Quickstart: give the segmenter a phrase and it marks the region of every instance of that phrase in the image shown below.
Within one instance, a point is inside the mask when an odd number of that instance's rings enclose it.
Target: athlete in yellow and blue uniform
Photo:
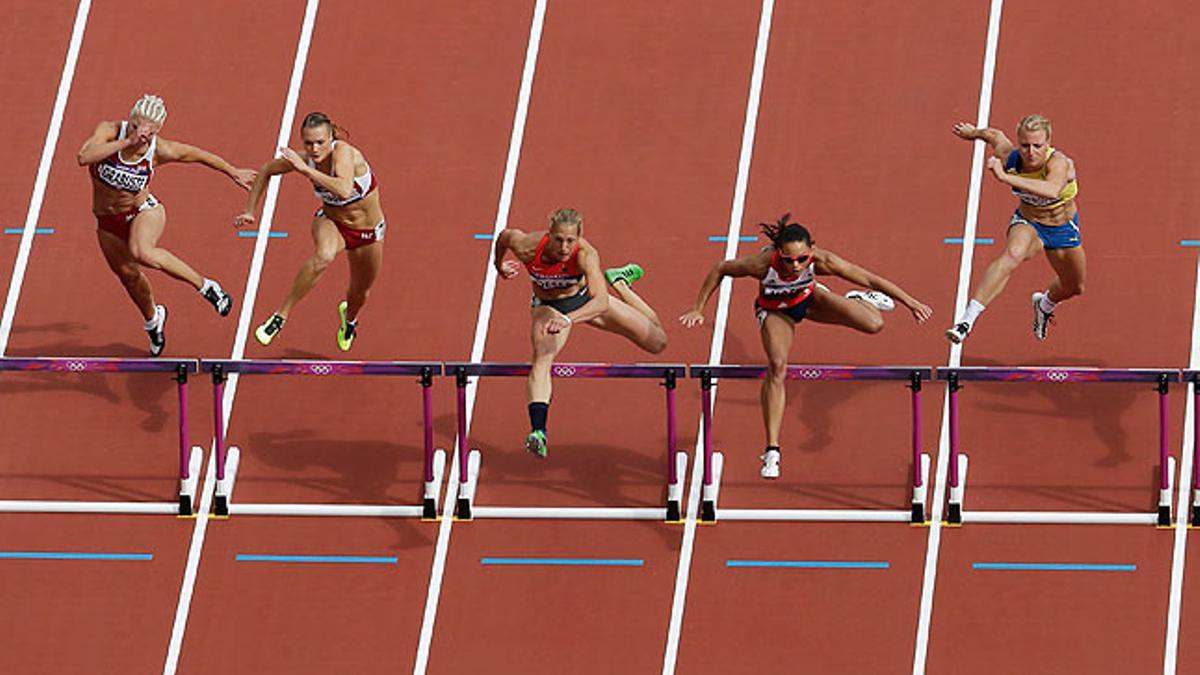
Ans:
[[[954,127],[955,134],[966,140],[983,140],[991,147],[993,155],[987,159],[986,167],[998,181],[1008,185],[1019,202],[1010,221],[1004,250],[987,268],[962,316],[945,334],[953,343],[961,343],[971,331],[975,321],[986,307],[1004,288],[1011,274],[1023,262],[1043,251],[1056,276],[1046,289],[1032,294],[1033,317],[1033,333],[1038,340],[1045,340],[1048,325],[1058,304],[1083,292],[1086,273],[1086,258],[1081,242],[1078,213],[1075,202],[1078,192],[1075,164],[1070,158],[1050,146],[1051,124],[1044,116],[1034,114],[1023,118],[1017,128],[1017,144],[1012,143],[999,129],[980,129],[968,123],[960,123]]]

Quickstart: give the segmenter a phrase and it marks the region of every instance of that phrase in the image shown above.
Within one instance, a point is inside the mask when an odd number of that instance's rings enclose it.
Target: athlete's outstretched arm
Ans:
[[[954,130],[955,135],[965,140],[984,140],[991,148],[995,157],[1005,160],[1015,148],[1013,144],[1001,130],[993,128],[985,128],[981,129],[968,122],[960,122],[955,125]]]
[[[703,310],[709,299],[719,286],[724,277],[741,277],[750,276],[761,277],[765,274],[772,254],[768,251],[735,259],[722,261],[713,266],[703,281],[695,303],[691,309],[680,316],[680,322],[686,327],[691,328],[704,322]]]
[[[77,157],[78,165],[83,166],[94,164],[142,140],[140,135],[131,136],[124,139],[117,139],[119,132],[119,124],[108,121],[100,122],[91,135],[85,142],[79,151]]]
[[[256,223],[256,214],[267,183],[272,176],[286,173],[292,170],[291,164],[285,160],[278,158],[268,162],[258,171],[250,188],[245,211],[235,217],[234,224],[238,228]]]
[[[171,141],[160,137],[157,144],[156,159],[159,163],[164,164],[173,162],[192,163],[198,162],[212,169],[223,173],[244,189],[250,189],[255,179],[256,172],[251,169],[241,169],[233,166],[223,158],[209,151],[184,143]]]
[[[347,199],[354,195],[354,158],[350,147],[343,143],[334,148],[332,154],[332,163],[333,175],[327,174],[311,166],[295,151],[287,147],[279,148],[281,158],[289,163],[291,168],[321,187],[331,192],[342,199]]]
[[[602,271],[598,252],[581,239],[577,256],[578,263],[584,274],[587,286],[591,291],[591,297],[584,305],[560,318],[556,317],[549,320],[546,325],[547,333],[557,333],[569,324],[579,322],[585,322],[608,311],[609,300],[606,288],[606,282]]]
[[[838,276],[854,284],[880,291],[898,300],[910,310],[918,323],[924,323],[932,314],[932,308],[917,300],[892,281],[844,259],[830,251],[822,249],[815,258],[815,270],[816,274]]]

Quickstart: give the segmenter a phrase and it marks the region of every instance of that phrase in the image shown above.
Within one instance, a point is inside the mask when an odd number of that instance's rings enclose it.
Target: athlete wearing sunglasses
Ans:
[[[759,280],[759,293],[754,304],[768,363],[768,373],[763,382],[761,396],[766,443],[761,474],[764,478],[777,478],[780,474],[780,433],[785,402],[785,377],[796,324],[802,320],[846,326],[865,333],[875,334],[882,330],[884,322],[881,312],[894,309],[893,297],[910,310],[918,323],[924,323],[932,315],[932,309],[914,298],[893,282],[844,259],[828,250],[816,248],[808,230],[798,223],[790,222],[790,214],[785,214],[775,223],[763,223],[758,226],[771,243],[756,254],[718,263],[708,273],[692,308],[680,317],[681,324],[690,328],[704,323],[703,308],[724,277],[752,277]],[[816,275],[832,275],[872,290],[854,290],[841,297],[815,281]]]

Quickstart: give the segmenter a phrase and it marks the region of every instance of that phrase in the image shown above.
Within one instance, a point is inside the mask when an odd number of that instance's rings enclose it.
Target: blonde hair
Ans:
[[[1028,132],[1044,131],[1048,139],[1051,135],[1052,131],[1051,122],[1044,116],[1036,113],[1028,115],[1021,119],[1017,126],[1017,133]]]
[[[560,226],[564,225],[575,226],[581,229],[583,224],[583,218],[574,208],[560,208],[549,215],[549,224],[552,229],[557,225]]]
[[[145,94],[135,102],[130,112],[130,118],[139,117],[160,125],[164,123],[167,113],[163,99],[157,95],[149,94]]]

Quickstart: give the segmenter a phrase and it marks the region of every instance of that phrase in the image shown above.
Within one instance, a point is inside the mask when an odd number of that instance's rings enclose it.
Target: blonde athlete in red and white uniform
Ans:
[[[767,443],[760,475],[766,479],[780,476],[780,433],[785,402],[785,377],[796,324],[803,320],[847,326],[864,333],[876,334],[884,328],[882,312],[894,309],[893,296],[909,309],[918,323],[923,323],[932,315],[932,309],[914,298],[894,283],[838,256],[831,251],[816,248],[807,229],[790,221],[790,214],[785,214],[776,223],[758,225],[771,244],[756,254],[719,263],[706,276],[694,306],[679,319],[689,329],[704,322],[703,308],[724,277],[753,277],[760,281],[755,307],[764,349],[768,358],[768,372],[762,385],[761,402]],[[815,280],[816,275],[832,275],[873,290],[848,292],[845,297],[837,296]]]
[[[496,241],[494,264],[503,280],[518,276],[521,266],[525,267],[533,284],[531,337],[533,354],[528,382],[528,406],[531,430],[526,439],[526,449],[540,458],[547,455],[546,423],[551,395],[550,369],[554,359],[564,346],[574,324],[583,323],[623,336],[645,351],[656,354],[666,349],[667,336],[655,312],[630,286],[645,274],[637,264],[601,271],[598,252],[582,237],[583,219],[573,208],[562,208],[551,214],[548,231],[526,232],[515,229],[502,230]],[[605,287],[606,281],[618,297],[610,297]],[[504,260],[510,251],[517,260]]]
[[[254,170],[236,168],[212,152],[157,136],[166,118],[165,104],[158,96],[147,94],[135,102],[127,121],[104,121],[99,124],[77,154],[79,165],[88,167],[93,187],[93,212],[97,220],[99,244],[109,266],[121,281],[145,320],[144,328],[149,336],[151,354],[158,357],[165,347],[166,307],[155,303],[149,281],[140,267],[162,270],[170,276],[190,284],[223,316],[228,315],[233,301],[218,283],[201,275],[169,251],[156,245],[166,226],[165,207],[147,190],[156,165],[174,162],[198,162],[226,174],[243,189],[248,189],[254,178]]]
[[[344,133],[324,113],[312,112],[305,117],[301,126],[304,157],[287,147],[280,148],[281,157],[268,162],[261,170],[251,190],[246,211],[235,218],[235,226],[253,225],[264,187],[270,176],[296,171],[311,181],[316,195],[324,205],[313,214],[312,231],[316,252],[301,267],[286,298],[276,311],[255,330],[255,337],[263,346],[268,345],[281,330],[293,307],[313,289],[322,275],[340,252],[345,250],[350,270],[350,281],[345,300],[338,307],[340,323],[336,338],[339,349],[349,351],[357,334],[357,318],[382,267],[383,251],[382,244],[386,227],[375,176],[361,151],[340,138]]]

